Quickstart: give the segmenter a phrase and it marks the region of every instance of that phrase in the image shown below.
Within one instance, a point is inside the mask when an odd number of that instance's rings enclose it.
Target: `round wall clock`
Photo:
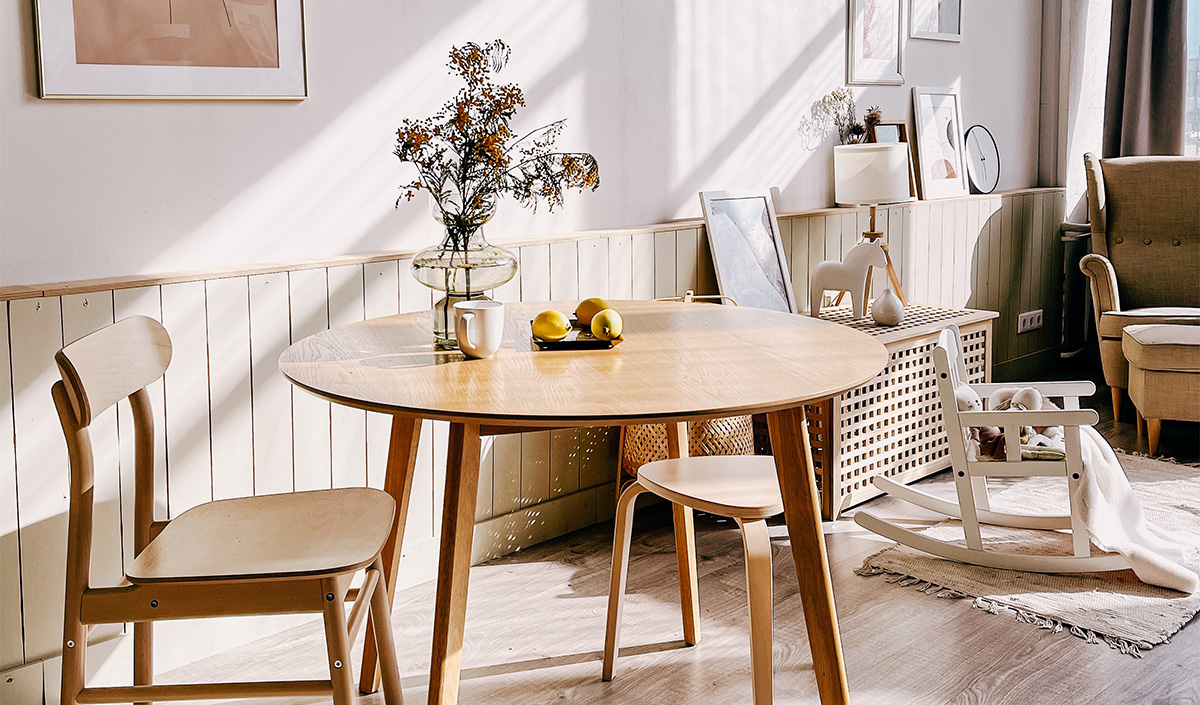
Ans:
[[[992,192],[997,186],[1000,173],[1000,161],[996,143],[988,128],[977,124],[967,130],[964,138],[967,154],[967,169],[971,190],[975,193],[987,194]]]

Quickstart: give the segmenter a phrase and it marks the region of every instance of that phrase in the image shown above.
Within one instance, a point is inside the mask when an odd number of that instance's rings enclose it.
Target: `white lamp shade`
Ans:
[[[908,145],[904,143],[875,143],[834,146],[835,199],[838,204],[845,205],[877,204],[907,201],[911,199],[908,154]]]

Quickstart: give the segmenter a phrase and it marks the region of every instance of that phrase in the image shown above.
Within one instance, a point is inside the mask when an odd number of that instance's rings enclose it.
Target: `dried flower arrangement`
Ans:
[[[873,137],[874,128],[882,119],[882,112],[876,105],[869,108],[863,122],[856,121],[856,106],[853,92],[850,88],[842,87],[834,90],[813,103],[810,109],[810,116],[801,121],[798,131],[804,141],[805,149],[814,150],[832,131],[836,130],[841,144],[855,144],[870,141]]]
[[[510,123],[519,108],[525,105],[524,95],[517,84],[496,84],[491,77],[506,65],[511,49],[499,38],[482,46],[472,43],[451,49],[447,66],[467,84],[431,118],[403,120],[397,132],[396,157],[417,167],[418,178],[400,187],[405,190],[398,200],[410,200],[422,189],[427,190],[456,248],[493,215],[497,195],[509,192],[520,204],[535,208],[539,201],[545,201],[552,210],[563,202],[563,189],[596,189],[599,184],[598,163],[591,154],[554,152],[555,141],[565,127],[565,118],[546,125],[515,139]]]

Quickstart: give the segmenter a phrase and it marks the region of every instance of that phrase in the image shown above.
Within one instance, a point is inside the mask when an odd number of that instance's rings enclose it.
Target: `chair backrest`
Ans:
[[[966,448],[960,426],[955,391],[958,386],[966,381],[967,375],[962,350],[960,331],[955,325],[950,325],[941,331],[938,342],[932,352],[938,394],[942,405],[943,418],[953,464],[959,466],[966,461]]]
[[[1117,276],[1122,308],[1129,309],[1153,306],[1200,306],[1200,196],[1200,157],[1168,157],[1156,156],[1101,159],[1090,153],[1085,155],[1093,251],[1109,259]]]
[[[120,400],[128,397],[162,376],[170,362],[172,349],[169,336],[161,324],[147,317],[135,316],[120,321],[88,335],[64,347],[54,356],[79,427],[87,427],[95,417]]]
[[[91,551],[94,463],[88,428],[96,416],[122,399],[129,398],[133,418],[135,495],[133,528],[135,556],[149,543],[153,514],[153,496],[154,430],[147,386],[162,376],[171,359],[171,342],[165,329],[153,319],[139,316],[128,318],[99,330],[64,347],[54,356],[63,380],[54,384],[52,392],[68,448],[71,474],[67,590],[82,590],[88,580]]]

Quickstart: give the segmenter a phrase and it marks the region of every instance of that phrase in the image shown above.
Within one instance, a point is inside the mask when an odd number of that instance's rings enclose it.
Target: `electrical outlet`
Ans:
[[[1018,318],[1018,327],[1017,334],[1027,333],[1041,328],[1043,324],[1043,311],[1039,309],[1020,314]]]

